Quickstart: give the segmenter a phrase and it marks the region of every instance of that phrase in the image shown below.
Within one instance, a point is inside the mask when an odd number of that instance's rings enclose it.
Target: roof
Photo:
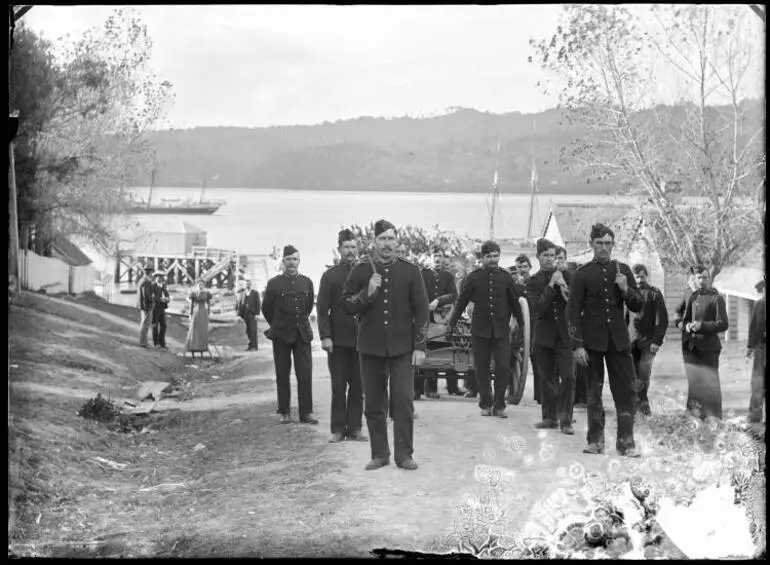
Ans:
[[[555,221],[570,256],[583,251],[589,246],[588,241],[592,225],[599,222],[609,225],[616,233],[616,240],[624,239],[619,232],[628,229],[626,219],[632,219],[637,217],[636,205],[615,203],[609,202],[562,204],[552,203],[540,234],[545,234],[551,221]]]
[[[717,274],[712,285],[722,293],[736,296],[752,300],[756,300],[759,296],[754,287],[764,276],[764,272],[760,269],[752,267],[727,267]]]
[[[51,244],[51,248],[52,254],[60,257],[63,261],[72,266],[85,266],[91,264],[92,260],[77,246],[68,239],[64,238],[59,238]]]
[[[154,218],[146,220],[137,221],[123,227],[121,231],[122,238],[131,239],[147,233],[158,234],[158,233],[175,234],[185,234],[189,233],[198,234],[206,234],[206,230],[183,221],[167,219],[168,218]]]

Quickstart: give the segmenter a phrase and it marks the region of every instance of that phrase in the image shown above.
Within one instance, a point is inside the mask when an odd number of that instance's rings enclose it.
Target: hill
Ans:
[[[560,152],[574,140],[587,135],[586,128],[569,124],[556,108],[535,114],[509,113],[497,114],[456,107],[451,113],[431,118],[384,118],[364,117],[312,125],[257,128],[207,127],[155,132],[152,139],[160,162],[156,179],[157,185],[173,187],[199,187],[204,181],[208,187],[309,189],[324,190],[401,190],[459,192],[489,191],[495,167],[497,141],[501,143],[499,160],[500,190],[504,193],[528,192],[533,148],[542,193],[605,193],[618,191],[618,183],[590,183],[588,178],[569,171],[560,160]],[[137,185],[148,185],[147,179],[137,179]]]

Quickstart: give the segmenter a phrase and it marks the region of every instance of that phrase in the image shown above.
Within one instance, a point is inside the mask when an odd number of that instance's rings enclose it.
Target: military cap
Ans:
[[[375,237],[390,229],[396,231],[395,225],[386,220],[382,219],[375,222],[374,227],[374,233]]]
[[[298,252],[297,248],[292,245],[286,245],[283,250],[283,257],[286,257],[294,254]]]

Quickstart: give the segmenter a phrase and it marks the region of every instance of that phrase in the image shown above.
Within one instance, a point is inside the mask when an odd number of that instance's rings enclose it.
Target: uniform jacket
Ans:
[[[729,325],[725,301],[715,288],[705,290],[699,289],[692,293],[687,302],[682,323],[682,350],[721,351],[721,341],[718,334],[727,330]],[[686,325],[694,321],[701,321],[700,331],[693,334],[686,331]]]
[[[634,321],[637,333],[636,344],[639,349],[644,349],[652,343],[662,346],[668,326],[668,313],[662,292],[656,287],[644,283],[638,287],[644,301],[644,306]],[[626,327],[629,323],[629,315],[626,311]]]
[[[439,308],[446,305],[451,305],[456,299],[458,295],[455,277],[449,271],[438,271],[434,269],[424,268],[421,273],[426,289],[429,303],[436,299],[438,303]],[[434,321],[432,312],[429,317]]]
[[[261,305],[261,301],[259,292],[252,288],[249,292],[244,289],[238,291],[236,299],[236,311],[239,317],[244,317],[247,315],[256,316],[260,313]]]
[[[153,306],[153,283],[149,278],[145,277],[139,287],[138,296],[138,308],[146,312],[151,311]]]
[[[311,279],[301,274],[291,277],[286,272],[269,279],[265,291],[262,312],[270,328],[273,339],[278,339],[290,343],[294,342],[298,333],[302,340],[309,343],[313,338],[313,332],[308,318],[314,306],[314,288]]]
[[[628,350],[630,346],[629,336],[624,314],[623,303],[631,312],[639,312],[643,306],[643,299],[637,288],[636,282],[629,266],[615,260],[602,262],[595,259],[580,267],[573,275],[567,307],[568,327],[573,349],[580,347],[594,351],[607,352],[610,339],[618,351]],[[614,281],[618,270],[627,276],[628,288],[627,293],[622,293]]]
[[[474,306],[471,322],[471,334],[478,337],[491,338],[510,338],[510,322],[511,316],[515,316],[520,327],[524,326],[521,307],[518,301],[519,295],[515,288],[513,278],[507,270],[498,267],[476,269],[463,280],[463,285],[454,307],[449,323],[450,327],[456,324],[469,302],[473,302]]]
[[[428,311],[427,293],[418,266],[398,257],[393,263],[385,264],[374,263],[376,270],[382,277],[382,285],[372,297],[368,297],[368,285],[373,272],[372,262],[360,263],[353,268],[345,284],[342,298],[344,311],[348,314],[358,314],[356,349],[363,354],[382,357],[397,356],[409,353],[416,349],[424,350],[426,346]]]
[[[321,339],[331,338],[334,345],[354,348],[356,344],[356,321],[353,315],[345,313],[343,306],[342,295],[345,283],[353,267],[351,263],[341,262],[326,271],[321,278],[317,302],[317,310],[319,331]]]
[[[754,348],[760,345],[764,345],[766,341],[766,301],[764,297],[756,301],[752,310],[747,347]]]
[[[168,306],[168,302],[162,300],[162,298],[171,298],[165,285],[161,286],[162,285],[152,284],[152,297],[153,309],[157,311],[162,311],[166,310]]]
[[[527,294],[534,313],[534,322],[533,326],[534,336],[533,340],[536,345],[549,348],[564,347],[571,348],[571,343],[567,326],[566,309],[567,303],[564,299],[560,288],[548,285],[555,270],[547,270],[541,269],[530,278],[527,287]],[[563,271],[563,276],[569,286],[572,277],[569,272]]]

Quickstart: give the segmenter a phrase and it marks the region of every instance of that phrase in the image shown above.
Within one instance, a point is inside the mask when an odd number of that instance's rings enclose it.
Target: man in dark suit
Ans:
[[[608,369],[611,390],[617,413],[617,432],[616,449],[621,456],[638,457],[633,436],[634,417],[633,412],[633,391],[634,373],[628,332],[625,324],[623,305],[633,312],[641,311],[643,301],[629,266],[610,259],[615,240],[614,231],[602,224],[596,224],[591,228],[590,239],[595,257],[576,271],[572,280],[567,310],[569,332],[576,362],[587,368],[588,392],[588,421],[587,446],[582,452],[590,454],[604,453],[604,437],[605,415],[602,400],[605,361]]]
[[[152,325],[153,309],[153,286],[152,279],[153,269],[150,267],[144,267],[144,274],[138,289],[138,302],[137,306],[140,311],[140,316],[139,345],[144,348],[148,348],[148,334]]]
[[[537,256],[541,269],[530,278],[527,287],[527,294],[534,307],[534,340],[533,353],[539,368],[542,420],[534,425],[539,429],[561,428],[563,434],[574,435],[572,424],[573,400],[575,385],[572,367],[573,363],[571,345],[565,312],[569,291],[570,274],[554,268],[555,258],[555,245],[545,238],[537,240]]]
[[[647,267],[641,264],[635,264],[632,269],[640,292],[644,301],[644,306],[638,314],[626,311],[626,323],[628,327],[631,344],[631,352],[634,363],[635,377],[635,411],[649,417],[651,412],[648,396],[652,366],[657,352],[663,343],[668,326],[668,313],[662,292],[656,287],[649,284]]]
[[[297,384],[297,389],[300,423],[317,424],[318,420],[313,417],[312,388],[312,367],[311,344],[313,334],[309,319],[314,305],[314,290],[312,280],[298,272],[300,260],[299,252],[293,245],[288,245],[284,247],[282,261],[285,272],[270,279],[265,290],[262,313],[270,327],[267,334],[272,341],[277,386],[278,410],[282,417],[282,423],[290,423],[290,400],[291,394],[290,375],[293,355]]]
[[[358,243],[352,231],[347,228],[338,233],[338,251],[340,255],[340,262],[326,271],[321,278],[317,303],[318,324],[323,350],[327,352],[328,365],[330,373],[332,390],[331,407],[331,442],[338,443],[347,438],[359,441],[368,441],[367,437],[361,433],[363,405],[363,387],[360,370],[359,358],[356,348],[356,324],[354,316],[345,313],[343,307],[342,294],[346,280],[356,262],[358,253]]]
[[[434,256],[434,268],[423,268],[421,272],[428,296],[429,304],[429,323],[444,323],[436,317],[445,314],[457,297],[457,290],[454,275],[446,269],[448,261],[443,251],[439,251]],[[426,397],[438,399],[439,395],[436,376],[426,379],[415,379],[415,399],[419,399],[422,392],[420,385],[424,385]],[[455,395],[457,392],[457,380],[455,377],[454,382]],[[446,386],[451,387],[448,379]]]
[[[343,304],[345,313],[358,315],[357,343],[363,380],[365,413],[370,439],[372,460],[365,466],[368,471],[390,464],[386,414],[389,410],[393,418],[394,456],[397,467],[408,470],[418,469],[413,457],[413,366],[418,366],[424,361],[428,318],[428,298],[419,268],[396,254],[397,242],[395,225],[385,220],[379,220],[374,224],[375,246],[374,258],[355,266],[347,279],[343,293]]]
[[[693,270],[694,281],[697,287],[687,300],[682,322],[682,350],[688,383],[687,410],[703,419],[709,417],[722,418],[722,398],[719,374],[719,359],[722,347],[719,333],[727,331],[729,327],[725,301],[716,289],[712,287],[708,269],[703,266],[695,266]]]
[[[519,295],[515,288],[513,278],[507,270],[499,268],[500,246],[492,241],[487,241],[480,247],[485,267],[473,271],[464,279],[459,297],[455,303],[448,325],[448,331],[452,332],[468,303],[472,301],[474,306],[471,324],[471,338],[477,389],[479,396],[479,405],[482,415],[506,418],[505,409],[505,395],[510,379],[510,323],[511,317],[515,316],[520,326],[524,326],[521,308],[518,301]],[[491,395],[490,374],[490,363],[494,356],[495,368],[494,400]]]
[[[153,283],[153,303],[152,326],[153,343],[155,347],[159,347],[163,349],[167,349],[165,338],[167,328],[166,321],[166,310],[170,301],[170,297],[165,282],[165,275],[162,273],[155,273]]]
[[[243,291],[238,293],[236,304],[237,313],[239,317],[243,319],[246,327],[246,335],[248,340],[247,351],[258,351],[258,341],[257,337],[258,325],[256,318],[260,311],[260,293],[253,289],[251,280],[247,278],[244,283],[244,287]]]

